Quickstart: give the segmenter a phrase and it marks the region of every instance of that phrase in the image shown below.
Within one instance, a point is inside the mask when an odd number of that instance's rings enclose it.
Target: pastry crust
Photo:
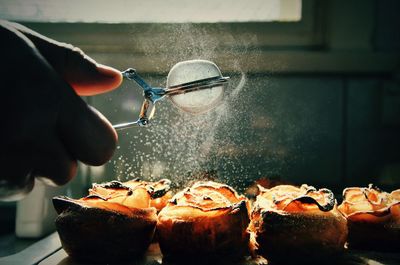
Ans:
[[[400,189],[387,193],[370,184],[369,187],[364,188],[358,187],[352,187],[344,189],[343,194],[343,202],[338,208],[346,217],[348,221],[349,233],[348,243],[350,248],[357,248],[373,250],[388,251],[400,251]]]
[[[151,202],[158,196],[162,197],[169,191],[163,192],[153,186],[165,186],[166,180],[161,180],[158,185],[136,180],[123,183],[115,181],[101,184],[94,184],[89,191],[89,195],[80,199],[73,199],[62,196],[53,197],[53,204],[59,215],[56,219],[56,225],[64,250],[75,260],[93,263],[113,263],[134,260],[141,257],[146,251],[154,236],[157,220],[157,211],[155,207],[151,206]]]
[[[267,190],[259,186],[260,191],[252,210],[250,229],[254,236],[254,240],[253,244],[257,252],[271,261],[280,260],[300,260],[304,261],[317,260],[332,256],[343,251],[347,236],[347,229],[346,220],[341,213],[337,210],[336,203],[332,192],[327,189],[316,190],[313,186],[304,185],[297,187],[289,185],[280,185]]]
[[[246,198],[237,194],[232,188],[226,185],[210,181],[208,182],[197,182],[193,186],[182,191],[176,194],[164,209],[158,214],[157,232],[161,250],[165,259],[170,260],[188,259],[221,259],[226,260],[239,259],[248,253],[248,246],[249,234],[246,229],[249,223],[249,219],[248,202]]]

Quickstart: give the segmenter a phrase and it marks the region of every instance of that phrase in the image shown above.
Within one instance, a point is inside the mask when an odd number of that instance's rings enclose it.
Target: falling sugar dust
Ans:
[[[240,62],[231,59],[237,74],[232,74],[230,82],[226,89],[223,100],[214,110],[198,115],[194,115],[175,109],[169,101],[161,102],[157,105],[156,117],[152,120],[151,126],[144,128],[137,128],[123,134],[122,137],[130,137],[128,152],[121,154],[111,161],[119,179],[123,180],[139,176],[145,179],[154,180],[163,177],[172,178],[177,185],[185,185],[196,178],[201,179],[205,178],[204,172],[208,172],[208,177],[221,181],[230,181],[236,178],[236,183],[240,183],[249,172],[249,168],[241,163],[241,158],[246,155],[246,149],[241,148],[242,144],[242,138],[249,136],[248,129],[249,125],[244,118],[250,111],[251,105],[249,95],[241,92],[246,88],[247,78],[246,73],[241,69]],[[186,48],[176,52],[174,60],[198,58],[213,60],[218,44],[218,40],[211,38],[205,31],[198,32],[184,25],[177,29],[175,38],[192,45],[192,51]],[[195,42],[190,36],[197,35]],[[247,53],[245,48],[242,53]],[[161,51],[166,47],[160,47]],[[255,166],[251,165],[253,171]]]
[[[240,171],[233,158],[237,153],[234,142],[240,132],[241,123],[235,128],[227,128],[226,124],[232,119],[236,119],[236,115],[241,116],[235,110],[233,106],[236,97],[244,87],[246,82],[246,76],[243,72],[239,78],[238,86],[228,89],[225,98],[219,106],[209,112],[198,115],[194,115],[183,112],[165,104],[160,104],[157,108],[157,114],[150,127],[137,129],[134,136],[127,135],[135,140],[129,143],[133,156],[133,161],[129,161],[122,156],[118,157],[115,164],[120,177],[142,176],[147,179],[156,179],[162,176],[167,176],[182,184],[186,183],[189,174],[194,173],[216,171],[219,175],[230,166]],[[221,156],[229,157],[222,166],[217,164]]]

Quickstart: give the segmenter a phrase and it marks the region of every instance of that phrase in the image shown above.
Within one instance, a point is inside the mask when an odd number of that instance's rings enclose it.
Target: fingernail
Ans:
[[[115,78],[121,77],[122,79],[122,75],[120,71],[116,69],[109,66],[104,65],[100,64],[97,64],[97,69],[100,74],[110,77]]]
[[[97,64],[97,69],[99,73],[105,77],[107,77],[113,79],[113,83],[115,87],[119,86],[122,82],[123,78],[121,73],[120,71],[116,69],[105,65],[99,64]]]

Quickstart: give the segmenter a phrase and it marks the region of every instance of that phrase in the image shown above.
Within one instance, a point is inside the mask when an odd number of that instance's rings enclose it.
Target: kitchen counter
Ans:
[[[0,259],[5,256],[12,255],[21,251],[32,245],[40,240],[36,239],[24,238],[20,238],[15,235],[15,233],[8,233],[10,234],[6,234],[0,235]]]
[[[61,249],[61,243],[59,239],[58,234],[55,232],[50,235],[38,241],[34,243],[27,247],[20,251],[14,254],[0,258],[0,265],[34,265],[38,264],[57,251]],[[27,241],[24,243],[26,244],[29,242]]]
[[[386,253],[366,252],[356,251],[358,252],[347,253],[340,262],[332,264],[349,265],[396,265],[400,264],[400,254]],[[164,262],[162,261],[162,257],[157,243],[155,243],[150,246],[146,256],[142,261],[135,262],[124,264],[125,265],[173,265],[176,263]],[[90,264],[79,263],[75,262],[69,258],[63,249],[61,249],[46,259],[39,263],[39,265],[88,265]],[[258,265],[267,264],[264,259],[258,260],[252,260],[250,259],[236,264],[226,263],[232,265]],[[193,264],[193,260],[188,260],[187,263],[180,263],[183,264]],[[273,264],[276,265],[283,265],[281,264]],[[213,264],[212,262],[207,264]]]
[[[31,265],[35,264],[44,265],[87,265],[89,264],[79,263],[72,260],[61,247],[61,244],[57,233],[54,233],[49,236],[30,246],[20,252],[10,256],[0,258],[0,264],[3,265]],[[396,265],[400,264],[400,253],[388,253],[365,251],[347,251],[338,262],[342,265]],[[142,260],[124,264],[127,265],[158,265],[165,264],[174,265],[171,263],[163,261],[161,252],[157,243],[150,244],[150,246],[145,256]],[[238,265],[260,265],[263,260],[257,260],[247,259],[237,264]],[[186,264],[193,264],[192,259]]]

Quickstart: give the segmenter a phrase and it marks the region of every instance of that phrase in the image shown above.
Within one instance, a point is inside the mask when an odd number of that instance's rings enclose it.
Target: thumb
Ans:
[[[22,33],[31,40],[36,47],[43,56],[50,64],[57,73],[73,88],[78,95],[85,96],[90,96],[106,92],[114,89],[120,85],[122,81],[122,75],[119,71],[111,67],[100,64],[82,52],[80,49],[69,44],[58,42],[52,39],[46,37],[17,23],[7,22],[13,27]]]

